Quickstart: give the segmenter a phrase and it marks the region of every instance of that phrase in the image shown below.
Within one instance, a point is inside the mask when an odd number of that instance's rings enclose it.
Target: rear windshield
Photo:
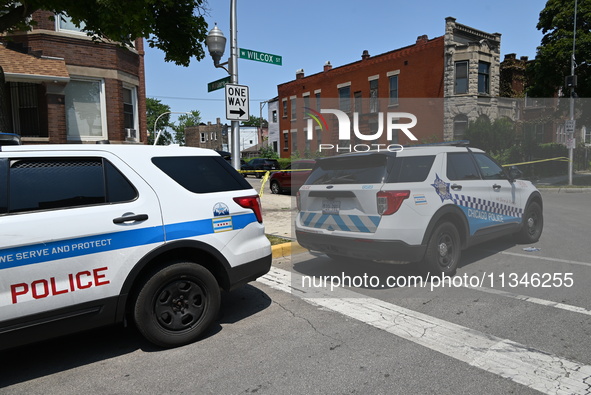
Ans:
[[[337,157],[318,161],[316,166],[307,180],[305,184],[314,185],[337,184],[370,184],[381,183],[385,180],[388,156],[384,155],[362,155],[358,156],[351,156]]]
[[[206,156],[182,156],[178,157],[156,157],[151,160],[156,166],[184,188],[194,193],[206,193],[239,190],[250,189],[252,188],[248,182],[231,166],[222,157]]]
[[[334,184],[358,184],[393,183],[421,182],[426,180],[435,159],[435,155],[427,156],[397,157],[386,155],[369,155],[365,156],[350,156],[320,160],[305,184],[313,185]]]

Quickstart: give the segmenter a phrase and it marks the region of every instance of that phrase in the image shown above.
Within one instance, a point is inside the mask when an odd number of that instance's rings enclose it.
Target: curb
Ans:
[[[287,242],[289,243],[278,244],[272,246],[272,257],[275,258],[287,257],[296,254],[301,253],[309,251],[303,247],[296,242]]]

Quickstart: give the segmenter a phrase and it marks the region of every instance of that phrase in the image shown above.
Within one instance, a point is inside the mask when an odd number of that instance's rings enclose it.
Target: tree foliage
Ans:
[[[250,115],[249,119],[246,121],[242,122],[242,125],[246,126],[250,126],[261,127],[267,127],[268,125],[268,121],[263,118]]]
[[[528,95],[539,97],[553,97],[558,88],[563,87],[563,92],[567,92],[565,85],[565,77],[571,74],[571,58],[573,46],[573,32],[574,26],[575,0],[548,0],[545,7],[541,12],[537,27],[544,35],[540,45],[537,49],[536,59],[529,64],[527,72],[529,83]],[[578,86],[575,91],[579,97],[591,97],[591,0],[578,0],[577,9],[575,58],[577,66],[575,73],[578,77]]]
[[[480,117],[475,121],[470,123],[464,135],[470,142],[471,146],[482,149],[495,155],[499,154],[511,147],[515,142],[515,126],[512,121],[506,118],[500,118],[491,123],[487,117]]]
[[[30,30],[35,23],[30,17],[36,10],[45,10],[60,14],[67,14],[77,26],[85,26],[81,29],[96,40],[109,40],[132,46],[135,38],[146,38],[148,46],[162,50],[165,54],[165,60],[184,66],[188,66],[191,58],[202,59],[204,55],[203,43],[207,34],[207,24],[204,18],[206,0],[74,0],[0,0],[0,33],[22,30]]]
[[[163,104],[160,100],[151,98],[146,98],[147,125],[149,130],[148,137],[148,144],[153,145],[158,130],[162,131],[161,135],[158,141],[158,145],[167,145],[171,143],[173,139],[170,133],[165,130],[165,128],[171,126],[170,121],[170,114],[165,114],[171,111],[169,105]],[[159,122],[155,125],[156,119]]]
[[[187,114],[183,114],[178,117],[178,124],[173,124],[172,127],[175,133],[175,140],[177,144],[182,145],[186,145],[185,136],[185,128],[188,127],[197,126],[200,124],[201,120],[200,112],[198,110],[194,110]]]

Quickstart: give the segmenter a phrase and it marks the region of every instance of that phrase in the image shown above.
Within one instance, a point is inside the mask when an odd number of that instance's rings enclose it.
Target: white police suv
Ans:
[[[264,233],[259,197],[245,179],[214,151],[195,148],[127,145],[48,145],[44,146],[0,146],[0,350],[33,341],[104,325],[131,321],[150,342],[163,347],[179,346],[196,340],[217,317],[220,304],[220,289],[230,290],[265,274],[271,266],[271,247]]]
[[[516,169],[507,172],[481,150],[467,147],[435,145],[405,148],[399,152],[371,152],[347,154],[321,159],[299,192],[297,200],[299,212],[296,219],[296,234],[298,242],[306,248],[324,253],[335,259],[344,257],[377,260],[421,262],[423,271],[431,275],[454,274],[464,248],[505,235],[515,234],[520,242],[533,243],[539,239],[543,226],[542,198],[539,192],[530,182],[516,179],[520,172]]]

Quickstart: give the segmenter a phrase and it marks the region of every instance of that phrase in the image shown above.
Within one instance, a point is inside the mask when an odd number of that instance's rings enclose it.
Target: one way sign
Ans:
[[[248,86],[230,84],[226,84],[225,87],[226,111],[226,118],[229,120],[249,120],[249,90]]]

